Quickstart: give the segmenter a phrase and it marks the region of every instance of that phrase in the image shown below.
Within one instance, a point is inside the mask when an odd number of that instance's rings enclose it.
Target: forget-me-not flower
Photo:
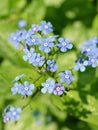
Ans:
[[[67,84],[71,84],[71,83],[75,78],[76,77],[72,76],[72,74],[70,70],[65,70],[64,72],[60,72],[59,74],[61,77],[60,81],[62,82],[66,82]]]
[[[22,110],[20,109],[22,108],[16,108],[12,106],[13,107],[9,107],[9,105],[4,109],[3,116],[3,122],[5,123],[11,120],[15,121],[16,120],[20,119],[20,114]],[[6,112],[5,110],[8,106],[9,108]]]
[[[41,30],[43,34],[49,34],[47,33],[53,32],[52,26],[51,22],[42,21],[40,27],[40,32]]]
[[[41,66],[43,65],[45,61],[44,62],[45,56],[40,56],[39,52],[38,54],[37,52],[36,55],[33,61],[32,62],[33,67],[34,66],[38,66],[36,65]]]
[[[19,83],[15,83],[13,87],[11,88],[12,94],[16,94],[17,93],[21,94],[22,90],[22,85]]]
[[[20,119],[20,114],[22,110],[20,109],[22,108],[19,108],[11,107],[9,112],[7,112],[7,116],[8,116],[10,120],[16,120]]]
[[[55,84],[54,90],[53,91],[54,95],[58,95],[61,96],[64,92],[65,89],[64,86],[63,86],[60,84]]]
[[[25,30],[17,30],[15,33],[11,33],[9,38],[9,42],[15,43],[14,44],[17,49],[18,49],[19,45],[21,44],[23,40],[25,40],[27,35],[27,31]]]
[[[84,72],[86,69],[87,64],[88,66],[88,61],[83,59],[82,57],[80,58],[76,61],[74,66],[74,70],[78,71],[79,70],[82,72]]]
[[[19,81],[23,76],[24,78],[24,72],[23,74],[16,76],[14,80],[12,81]]]
[[[69,49],[72,49],[73,45],[70,43],[70,39],[66,38],[67,39],[61,38],[58,39],[59,43],[57,45],[58,48],[60,48],[61,52],[66,52],[68,48]]]
[[[89,56],[87,60],[88,61],[88,65],[90,65],[94,68],[96,68],[96,67],[98,63],[98,58]]]
[[[38,38],[36,35],[32,35],[30,36],[26,39],[26,43],[28,46],[37,45],[38,45],[38,41],[39,43]]]
[[[42,83],[42,87],[41,91],[42,93],[46,93],[48,90],[48,93],[52,93],[55,85],[55,80],[54,80],[50,78],[48,78],[45,83]]]
[[[33,33],[38,32],[40,30],[40,26],[36,24],[32,24],[31,29]]]
[[[58,65],[57,65],[55,60],[48,60],[47,63],[47,70],[54,72],[58,69]]]
[[[27,21],[25,20],[19,20],[18,22],[18,26],[19,28],[23,28],[26,27],[27,23]]]
[[[54,45],[54,41],[53,43],[54,39],[53,37],[48,37],[50,38],[40,38],[39,43],[40,44],[42,45],[39,46],[39,50],[43,50],[44,52],[49,53],[52,47],[53,49]]]
[[[36,54],[36,53],[33,52],[35,51],[34,48],[30,48],[30,50],[26,49],[23,50],[25,54],[23,57],[23,60],[26,61],[28,60],[30,64],[32,63],[35,58]]]
[[[34,88],[34,84],[29,84],[29,82],[27,81],[25,81],[23,87],[22,85],[22,89],[21,93],[23,96],[27,95],[28,96],[32,95],[33,92],[32,91],[35,87]]]

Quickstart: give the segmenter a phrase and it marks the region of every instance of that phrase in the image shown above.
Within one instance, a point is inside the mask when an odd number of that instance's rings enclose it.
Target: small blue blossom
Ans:
[[[32,63],[33,66],[38,66],[36,65],[41,66],[43,65],[45,61],[44,62],[45,57],[44,56],[40,56],[39,52],[38,54],[37,52],[35,58]]]
[[[88,60],[88,65],[91,65],[93,68],[97,68],[96,67],[98,63],[98,59],[95,57],[90,57],[89,55],[87,62]]]
[[[21,94],[22,90],[22,85],[19,83],[15,83],[13,87],[11,88],[12,94],[16,94],[17,93]]]
[[[42,21],[41,23],[40,30],[40,32],[41,30],[43,34],[47,34],[51,32],[53,32],[52,26],[51,22]]]
[[[18,22],[18,26],[19,28],[23,28],[26,27],[27,22],[25,21],[27,20],[19,20]]]
[[[3,115],[3,122],[5,123],[11,120],[12,121],[13,120],[14,121],[20,119],[20,114],[22,110],[21,109],[21,108],[10,107],[6,112],[4,110]]]
[[[96,48],[96,45],[94,41],[93,43],[93,39],[88,39],[90,40],[86,41],[83,43],[81,49],[82,47],[81,53],[83,54],[84,53],[88,53],[86,54],[91,53],[91,51],[94,51],[92,50]]]
[[[55,60],[48,60],[47,63],[47,70],[54,72],[58,69],[58,65],[57,65]]]
[[[64,72],[60,72],[59,74],[61,77],[60,81],[63,82],[67,82],[67,84],[71,84],[72,81],[76,79],[74,78],[76,77],[72,76],[72,74],[70,70],[65,70]]]
[[[26,43],[28,46],[37,45],[38,45],[38,41],[39,43],[38,38],[36,35],[32,35],[26,39]]]
[[[9,121],[10,119],[8,115],[6,114],[3,118],[3,122],[5,123]]]
[[[11,107],[9,112],[7,112],[7,116],[8,116],[10,120],[16,120],[20,119],[21,108],[19,108]]]
[[[32,24],[32,30],[34,33],[39,31],[40,29],[39,25],[35,24]]]
[[[53,80],[49,78],[48,78],[45,83],[42,83],[43,88],[41,90],[42,93],[46,93],[48,90],[48,93],[52,93],[55,85],[55,80]]]
[[[86,69],[87,64],[88,66],[88,61],[83,59],[84,58],[79,58],[76,62],[74,68],[74,70],[78,71],[79,70],[82,72],[84,72]]]
[[[25,81],[23,87],[22,85],[22,89],[21,93],[23,96],[27,95],[28,96],[32,95],[33,92],[32,91],[34,88],[34,84],[29,84],[29,82],[27,81]]]
[[[11,33],[9,38],[9,42],[14,43],[15,46],[18,50],[19,44],[20,46],[20,41],[18,41],[18,38],[17,33]]]
[[[4,124],[5,123],[9,121],[10,119],[7,113],[8,113],[10,109],[10,105],[6,106],[6,108],[4,110],[3,115],[2,113],[3,119]]]
[[[54,45],[54,42],[53,42],[55,38],[54,37],[51,37],[47,38],[43,38],[42,40],[42,37],[39,41],[39,44],[41,44],[41,46],[39,46],[39,50],[43,50],[44,52],[49,53],[52,47],[53,49]]]
[[[23,50],[26,55],[23,56],[23,60],[26,61],[28,60],[30,64],[34,61],[36,55],[37,54],[33,52],[35,51],[34,48],[30,48],[30,50],[26,49]]]
[[[64,86],[63,86],[60,84],[55,84],[54,90],[53,91],[54,95],[58,95],[61,96],[64,92],[65,89]]]
[[[31,35],[36,33],[40,30],[40,26],[36,24],[32,24],[31,28],[28,30],[28,36],[32,36]]]
[[[23,76],[24,78],[24,72],[23,74],[16,76],[14,80],[12,81],[19,81]]]
[[[58,45],[57,43],[57,47],[60,48],[61,52],[66,52],[68,48],[69,49],[72,49],[73,45],[70,43],[70,39],[66,38],[67,39],[61,38],[58,39],[59,43]]]
[[[18,30],[14,33],[11,33],[9,38],[9,42],[14,43],[14,44],[16,48],[17,50],[18,48],[22,42],[22,41],[26,39],[27,35],[27,31],[25,30]]]

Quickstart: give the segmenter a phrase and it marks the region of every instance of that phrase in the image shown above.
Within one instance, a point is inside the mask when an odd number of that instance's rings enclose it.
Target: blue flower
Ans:
[[[39,53],[36,53],[35,59],[33,60],[32,65],[34,66],[38,66],[36,65],[41,66],[45,63],[44,62],[45,57],[43,56],[41,57]]]
[[[78,71],[79,69],[82,73],[83,72],[87,69],[85,68],[88,64],[88,61],[83,59],[84,58],[79,58],[76,62],[74,68],[74,70]]]
[[[58,69],[58,65],[57,65],[55,60],[48,60],[47,63],[47,70],[54,72]]]
[[[55,80],[53,80],[49,78],[48,78],[45,83],[42,83],[43,88],[41,90],[42,93],[46,93],[48,90],[48,93],[52,93],[55,85]]]
[[[75,78],[74,75],[73,77],[70,70],[65,70],[64,72],[60,72],[59,74],[61,77],[60,81],[63,82],[67,82],[67,84],[71,84],[72,81],[76,79]]]
[[[9,42],[15,43],[14,44],[17,50],[24,39],[25,40],[27,36],[27,31],[25,30],[18,30],[14,33],[11,33],[9,38]]]
[[[21,108],[19,108],[11,107],[9,112],[7,112],[7,116],[8,116],[10,120],[16,120],[20,119]]]
[[[63,86],[60,84],[55,84],[54,90],[53,91],[54,95],[58,95],[61,96],[64,92],[65,89],[64,86]]]
[[[28,96],[32,95],[33,92],[32,91],[34,88],[34,84],[29,84],[29,82],[27,81],[25,81],[23,87],[22,85],[22,89],[21,93],[23,96],[27,95]]]
[[[18,41],[18,37],[16,33],[11,33],[9,38],[9,42],[14,43],[15,47],[18,48],[20,44],[20,41]]]
[[[40,32],[41,30],[43,34],[47,34],[51,32],[53,32],[52,26],[51,22],[42,21],[41,23],[40,30]]]
[[[50,38],[43,38],[42,40],[42,37],[39,41],[39,42],[41,45],[40,47],[39,45],[39,50],[43,50],[44,52],[49,53],[51,48],[55,47],[54,46],[54,41],[53,43],[54,39],[53,37],[48,37]]]
[[[28,37],[29,37],[37,33],[40,29],[39,25],[35,24],[32,24],[31,28],[28,30]]]
[[[95,42],[96,40],[92,38],[88,40],[83,43],[81,48],[82,48],[81,52],[82,54],[87,53],[85,54],[91,53],[94,49],[95,51],[96,46],[97,48],[97,43]]]
[[[33,35],[29,36],[26,40],[26,44],[30,46],[34,45],[38,45],[38,41],[39,43],[38,38],[36,35]]]
[[[19,81],[23,76],[24,78],[24,72],[23,74],[16,76],[14,80],[12,81]]]
[[[13,94],[19,93],[20,95],[22,91],[22,85],[19,83],[15,83],[13,87],[12,86],[11,90]]]
[[[5,123],[9,121],[10,119],[8,115],[6,114],[3,118],[3,122]]]
[[[32,24],[31,29],[33,33],[38,32],[40,30],[40,26],[36,24]]]
[[[98,58],[90,56],[89,55],[87,62],[88,60],[88,65],[90,65],[94,68],[96,68],[96,67],[98,63]]]
[[[37,54],[33,52],[35,51],[34,48],[30,48],[30,50],[26,49],[23,50],[26,55],[23,56],[24,61],[27,61],[28,60],[30,64],[32,63],[35,58],[36,55]]]
[[[19,20],[18,22],[18,26],[19,28],[23,28],[26,27],[27,22],[25,21],[27,20]]]
[[[66,52],[68,48],[69,49],[72,49],[73,45],[70,43],[70,39],[66,38],[68,39],[60,38],[58,39],[59,43],[58,45],[57,43],[57,47],[60,48],[61,52]]]
[[[22,108],[9,107],[9,108],[6,112],[4,108],[3,117],[3,122],[5,123],[11,120],[14,120],[12,121],[20,119],[20,114],[22,110],[20,109]]]

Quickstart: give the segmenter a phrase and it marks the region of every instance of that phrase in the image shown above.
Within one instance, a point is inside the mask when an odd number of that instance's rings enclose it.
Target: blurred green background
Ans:
[[[60,97],[46,94],[46,95],[39,94],[34,98],[30,104],[23,110],[22,114],[22,118],[15,124],[12,122],[5,124],[2,121],[2,112],[6,106],[6,105],[11,104],[17,107],[20,106],[24,106],[28,103],[30,99],[23,99],[18,95],[12,96],[11,92],[10,90],[13,84],[12,82],[13,78],[21,73],[25,73],[26,75],[25,79],[29,79],[30,76],[36,79],[37,75],[35,71],[26,63],[22,60],[22,56],[21,49],[16,51],[11,43],[8,43],[8,38],[11,32],[13,32],[18,29],[17,24],[18,20],[23,19],[27,20],[27,29],[34,23],[39,24],[41,20],[49,21],[53,24],[54,34],[62,36],[66,38],[70,38],[77,50],[80,50],[80,47],[83,41],[95,36],[98,36],[98,0],[4,0],[0,0],[0,130],[35,130],[33,129],[40,130],[98,130],[98,68],[94,69],[90,68],[87,68],[87,71],[83,73],[78,72],[74,73],[77,79],[70,87],[71,89],[67,96]],[[77,57],[77,53],[74,49],[63,55],[58,55],[57,61],[59,65],[61,70],[67,69],[73,66],[75,61]],[[43,79],[37,83],[40,84]]]

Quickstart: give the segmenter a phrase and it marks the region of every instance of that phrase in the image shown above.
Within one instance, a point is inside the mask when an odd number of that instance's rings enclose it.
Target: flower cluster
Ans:
[[[11,42],[15,44],[16,48],[19,48],[20,45],[23,45],[23,50],[24,54],[23,56],[23,60],[26,61],[33,66],[41,67],[47,70],[48,71],[54,72],[58,69],[58,65],[56,64],[56,60],[50,57],[51,56],[55,55],[55,52],[59,50],[59,51],[64,52],[65,52],[69,49],[72,49],[73,45],[71,44],[70,39],[67,38],[65,39],[61,37],[59,39],[57,35],[52,35],[53,30],[52,25],[50,22],[42,21],[41,24],[33,24],[29,30],[19,30],[15,32],[17,33],[11,33],[9,40]],[[23,23],[23,21],[20,21],[20,23]],[[45,66],[46,63],[46,68],[44,68]]]
[[[86,70],[86,66],[92,66],[94,69],[98,64],[98,38],[96,37],[92,38],[91,38],[86,41],[82,44],[81,54],[82,56],[78,59],[76,61],[74,68],[76,70],[81,70],[79,71],[84,72]]]
[[[9,104],[4,110],[3,115],[3,119],[4,123],[5,123],[11,120],[12,122],[12,120],[15,121],[19,119],[20,119],[20,114],[22,110],[20,109],[22,108],[16,108],[12,106],[11,108]]]
[[[56,81],[56,80],[49,78],[48,78],[45,83],[42,83],[42,87],[41,92],[44,93],[48,92],[49,93],[53,93],[55,95],[59,95],[60,96],[65,92],[66,88],[67,87],[65,87],[61,84]],[[76,79],[74,78],[76,77],[72,76],[72,74],[70,70],[65,70],[64,72],[60,72],[59,75],[60,77],[61,75],[60,81],[63,83],[67,83],[68,85],[71,84],[72,81]]]
[[[33,92],[32,91],[34,88],[34,84],[30,84],[28,83],[30,82],[26,81],[22,84],[20,81],[20,79],[25,75],[24,74],[17,76],[14,80],[18,81],[16,82],[15,82],[14,86],[11,88],[12,94],[18,94],[16,93],[23,95],[24,96],[28,96],[32,95]]]
[[[42,21],[39,25],[37,24],[32,24],[30,29],[26,30],[24,28],[26,24],[26,22],[22,20],[18,22],[18,27],[22,29],[21,30],[17,30],[15,33],[11,33],[9,40],[9,42],[15,43],[14,44],[17,49],[18,49],[20,45],[22,45],[23,55],[23,60],[27,62],[32,66],[33,66],[39,75],[39,72],[44,79],[44,74],[48,77],[45,81],[40,84],[41,85],[36,87],[40,89],[35,89],[36,91],[34,92],[42,91],[40,92],[44,94],[47,92],[50,94],[57,95],[61,97],[64,93],[65,95],[68,90],[69,92],[69,88],[65,86],[67,86],[70,85],[75,78],[72,74],[72,72],[71,70],[67,70],[60,72],[59,71],[59,65],[58,65],[56,60],[56,56],[58,52],[62,53],[66,53],[68,50],[72,49],[73,45],[71,43],[69,38],[65,38],[60,37],[57,35],[53,35],[53,30],[52,25],[50,22]],[[33,94],[33,89],[34,89],[36,85],[35,81],[39,82],[38,81],[38,79],[34,81],[31,81],[34,83],[30,84],[29,84],[28,80],[24,81],[20,79],[25,75],[23,74],[22,74],[18,76],[13,80],[14,84],[12,88],[11,87],[11,91],[13,95],[18,94],[27,97]],[[19,118],[20,110],[21,109],[16,109],[13,107],[8,109],[10,110],[5,114],[4,115],[4,122],[7,122],[7,120],[15,120]]]

